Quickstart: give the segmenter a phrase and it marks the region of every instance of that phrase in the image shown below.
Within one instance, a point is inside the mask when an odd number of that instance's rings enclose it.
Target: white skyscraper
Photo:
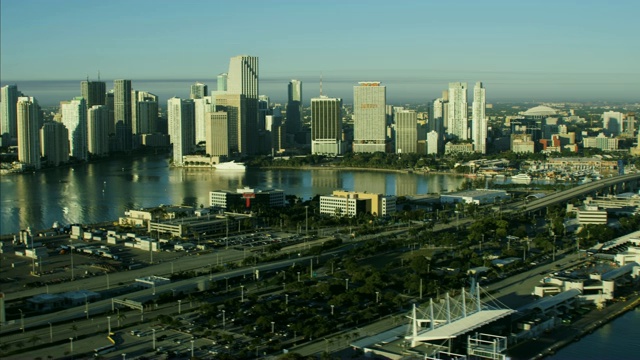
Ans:
[[[211,96],[204,96],[206,97],[198,98],[194,99],[195,113],[195,140],[196,144],[202,142],[206,141],[206,133],[205,131],[206,123],[208,120],[208,113],[214,111],[215,106],[213,105]]]
[[[482,82],[477,82],[474,88],[474,95],[472,109],[472,138],[474,146],[474,150],[479,153],[486,154],[487,126],[487,122],[485,113],[486,105],[486,92]]]
[[[93,155],[98,156],[106,156],[109,152],[109,110],[107,106],[103,105],[94,105],[88,111],[87,127],[88,141],[88,152]]]
[[[33,167],[39,169],[41,165],[40,159],[41,152],[39,139],[40,117],[40,108],[35,98],[31,97],[18,97],[16,114],[17,120],[18,161]]]
[[[467,109],[467,83],[457,82],[449,83],[449,98],[447,126],[447,133],[456,137],[460,140],[468,140]]]
[[[61,104],[62,122],[68,130],[69,134],[69,154],[77,160],[88,160],[87,127],[87,113],[86,102],[83,97],[76,97],[72,100]]]
[[[620,112],[608,111],[603,113],[602,117],[603,121],[603,128],[606,134],[616,136],[620,135],[622,127],[624,115]]]
[[[394,118],[396,126],[395,131],[395,153],[417,153],[418,135],[417,113],[413,110],[400,110],[395,112]]]
[[[195,84],[191,85],[190,92],[190,99],[200,99],[204,97],[209,95],[208,92],[208,87],[205,83],[196,82]]]
[[[385,152],[386,148],[386,87],[380,85],[380,82],[359,82],[359,86],[354,86],[354,133],[353,152]]]
[[[192,152],[195,144],[195,113],[193,100],[185,100],[175,97],[167,100],[168,130],[173,147],[173,166],[183,166],[183,156],[188,155]]]
[[[342,137],[342,99],[338,98],[331,98],[324,96],[311,99],[311,132],[312,154],[318,154],[339,155],[344,152]]]

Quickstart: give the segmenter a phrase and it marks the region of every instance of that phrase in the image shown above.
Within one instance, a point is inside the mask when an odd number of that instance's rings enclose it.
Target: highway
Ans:
[[[635,174],[626,174],[595,181],[581,185],[562,191],[551,194],[544,197],[531,200],[524,203],[513,203],[504,206],[504,212],[521,211],[529,211],[534,212],[547,207],[595,192],[601,189],[619,184],[623,182],[633,181],[640,181],[640,173]]]

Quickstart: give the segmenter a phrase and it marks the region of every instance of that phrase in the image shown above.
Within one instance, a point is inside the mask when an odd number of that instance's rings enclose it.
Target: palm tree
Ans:
[[[117,319],[118,323],[118,327],[122,326],[121,325],[121,321],[124,321],[126,318],[126,314],[125,316],[124,312],[120,312],[118,309]]]
[[[74,333],[74,338],[77,339],[77,335],[78,327],[75,323],[75,322],[71,325],[70,330],[72,330]]]
[[[35,346],[36,343],[42,339],[37,335],[34,334],[34,335],[29,338],[29,342],[30,342],[32,347]]]

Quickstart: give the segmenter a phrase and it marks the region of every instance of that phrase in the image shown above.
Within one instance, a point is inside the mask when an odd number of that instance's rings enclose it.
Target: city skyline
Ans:
[[[248,53],[260,58],[260,92],[280,101],[286,100],[288,81],[299,78],[305,86],[305,104],[320,91],[314,91],[323,73],[325,94],[350,100],[350,87],[361,81],[380,81],[389,87],[389,101],[431,99],[450,82],[483,82],[491,91],[491,99],[562,100],[637,100],[640,72],[634,62],[640,51],[634,46],[633,15],[640,6],[627,0],[608,4],[588,1],[578,7],[567,1],[526,4],[501,1],[463,2],[456,6],[455,17],[437,15],[450,13],[450,5],[442,3],[403,1],[391,4],[378,1],[355,1],[344,3],[329,1],[321,3],[281,1],[274,7],[252,1],[240,4],[225,1],[209,3],[189,2],[175,3],[143,1],[134,2],[82,3],[70,0],[51,2],[32,0],[23,2],[1,2],[1,70],[3,84],[33,80],[83,80],[88,76],[95,79],[99,71],[103,79],[197,79],[215,89],[215,77],[227,70],[229,57]],[[206,47],[188,24],[198,24],[212,19],[229,35],[215,40],[216,46]],[[617,18],[615,26],[599,26],[600,17],[609,14]],[[59,41],[72,36],[75,42],[66,42],[65,56],[57,56]],[[146,7],[154,7],[153,16],[144,18],[134,15]],[[128,26],[111,27],[115,17]],[[390,49],[402,48],[407,51],[384,51],[386,43]]]

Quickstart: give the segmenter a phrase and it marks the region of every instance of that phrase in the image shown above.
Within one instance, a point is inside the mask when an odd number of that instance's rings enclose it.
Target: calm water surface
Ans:
[[[170,204],[209,205],[209,192],[216,190],[233,190],[246,186],[263,189],[273,188],[282,189],[289,195],[295,195],[306,200],[318,194],[329,194],[336,189],[342,189],[394,195],[408,195],[444,192],[458,189],[464,182],[465,178],[447,175],[429,175],[373,171],[248,169],[242,172],[169,168],[167,159],[162,155],[133,159],[117,159],[106,162],[81,165],[73,167],[51,169],[36,173],[7,175],[0,177],[1,213],[0,234],[14,233],[30,226],[33,230],[50,228],[55,220],[62,224],[77,223],[92,223],[118,219],[128,209]]]
[[[640,309],[635,309],[619,317],[578,341],[561,350],[556,354],[546,359],[559,360],[590,360],[610,359],[623,360],[640,359],[640,340],[638,327],[640,326]]]

